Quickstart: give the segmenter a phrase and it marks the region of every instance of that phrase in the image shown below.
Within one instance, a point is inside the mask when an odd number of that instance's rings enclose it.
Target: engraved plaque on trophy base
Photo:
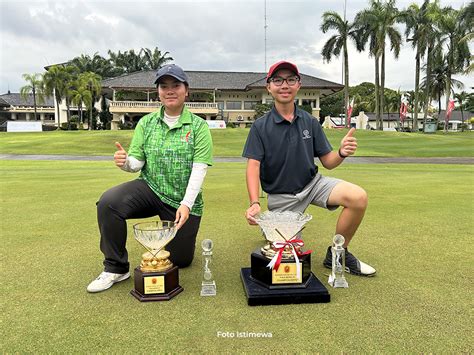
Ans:
[[[134,271],[134,288],[130,293],[141,302],[152,301],[164,301],[169,300],[184,290],[179,284],[178,266],[174,266],[166,271],[160,271],[144,272],[137,266]]]
[[[278,271],[268,268],[269,259],[262,254],[258,248],[251,255],[251,276],[252,280],[270,289],[297,288],[304,288],[311,274],[311,254],[304,255],[299,258],[300,264],[300,271],[298,276],[297,271],[295,259],[282,259]]]
[[[290,288],[284,288],[270,289],[264,286],[259,282],[255,282],[251,276],[251,268],[241,268],[241,277],[249,306],[268,305],[293,304],[310,303],[326,303],[330,302],[330,295],[326,287],[311,273],[303,288],[294,287]]]

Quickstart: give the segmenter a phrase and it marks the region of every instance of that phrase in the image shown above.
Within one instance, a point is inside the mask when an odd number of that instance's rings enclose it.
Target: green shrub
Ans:
[[[298,105],[298,108],[307,112],[312,115],[312,109],[311,105]]]
[[[273,106],[273,104],[267,104],[259,103],[255,105],[255,112],[254,119],[256,119],[262,116],[267,112],[271,110]]]

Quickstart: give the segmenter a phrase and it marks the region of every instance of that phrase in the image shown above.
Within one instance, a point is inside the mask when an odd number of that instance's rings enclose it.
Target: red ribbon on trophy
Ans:
[[[276,230],[285,241],[281,241],[273,242],[272,245],[275,249],[278,249],[278,253],[274,256],[267,266],[268,268],[273,269],[277,271],[281,263],[282,256],[284,249],[288,246],[290,247],[296,263],[296,268],[297,276],[300,272],[300,267],[299,256],[310,254],[313,250],[309,250],[302,253],[299,249],[304,245],[303,239],[298,239],[297,236],[304,228],[304,227],[299,231],[291,238],[287,241],[283,236],[276,228]],[[299,247],[297,250],[296,247]]]

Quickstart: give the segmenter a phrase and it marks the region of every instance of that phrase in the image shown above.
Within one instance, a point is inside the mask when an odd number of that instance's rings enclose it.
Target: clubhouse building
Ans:
[[[185,71],[189,78],[190,94],[185,104],[190,111],[208,120],[222,120],[243,127],[252,123],[255,119],[255,105],[262,103],[271,104],[273,100],[266,90],[266,73],[260,72],[193,71]],[[111,129],[118,129],[123,125],[133,127],[141,117],[160,108],[161,104],[157,95],[157,89],[154,83],[156,70],[137,72],[103,80],[102,85],[102,99],[105,99],[112,115]],[[301,87],[295,100],[298,105],[310,106],[314,117],[319,118],[320,106],[320,99],[343,89],[343,85],[301,73]],[[34,120],[34,111],[32,94],[25,100],[18,94],[9,93],[0,96],[0,117],[1,121],[12,120]],[[47,98],[45,105],[37,104],[38,119],[45,125],[57,125],[57,121],[54,98]],[[59,108],[60,123],[67,122],[67,109],[64,100]],[[78,114],[78,107],[70,106],[72,116]],[[99,111],[101,107],[100,101],[95,106]]]

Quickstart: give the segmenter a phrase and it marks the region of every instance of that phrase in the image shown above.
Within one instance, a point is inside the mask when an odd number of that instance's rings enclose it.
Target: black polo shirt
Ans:
[[[314,158],[326,155],[331,152],[332,148],[324,133],[319,121],[305,111],[295,107],[295,118],[290,122],[284,119],[278,112],[274,106],[273,109],[255,121],[250,130],[243,152],[243,157],[254,159],[260,161],[260,180],[264,191],[271,194],[291,193],[295,194],[301,191],[316,175],[318,168],[314,162]]]

